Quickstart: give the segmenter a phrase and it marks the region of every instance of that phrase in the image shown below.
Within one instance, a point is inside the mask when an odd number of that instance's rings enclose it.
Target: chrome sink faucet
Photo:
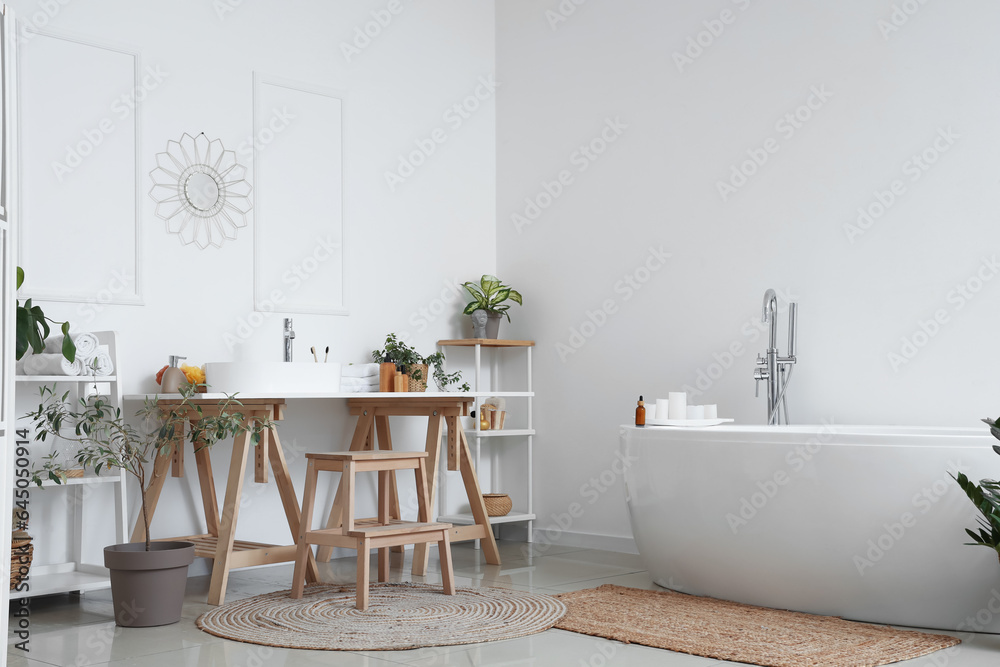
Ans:
[[[283,335],[284,341],[284,362],[292,362],[293,358],[293,344],[292,342],[295,337],[295,333],[292,327],[292,318],[285,318]]]
[[[762,322],[769,324],[768,346],[765,355],[758,355],[754,376],[756,387],[755,396],[759,396],[759,382],[765,380],[767,389],[767,405],[768,425],[775,425],[781,423],[781,415],[783,412],[785,425],[789,423],[785,393],[792,369],[792,365],[796,363],[796,345],[797,303],[789,302],[788,319],[789,323],[788,334],[788,356],[780,358],[777,347],[777,295],[773,289],[768,289],[764,295],[762,311]]]

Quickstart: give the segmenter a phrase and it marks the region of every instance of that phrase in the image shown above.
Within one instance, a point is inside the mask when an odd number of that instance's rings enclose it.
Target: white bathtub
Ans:
[[[965,429],[896,427],[794,426],[730,426],[690,429],[625,426],[621,430],[621,446],[630,464],[624,475],[632,531],[644,563],[658,585],[684,592],[765,606],[874,622],[927,628],[1000,632],[1000,563],[994,550],[962,545],[969,540],[963,528],[975,526],[975,509],[947,472],[957,467],[975,480],[1000,477],[1000,459],[990,447],[997,442],[984,427]]]

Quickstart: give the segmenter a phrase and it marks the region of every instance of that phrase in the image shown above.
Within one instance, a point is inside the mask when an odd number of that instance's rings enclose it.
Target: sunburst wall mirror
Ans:
[[[165,220],[168,233],[177,234],[182,244],[194,244],[202,249],[210,246],[221,247],[226,240],[235,240],[238,230],[247,225],[247,215],[252,207],[249,195],[252,189],[246,178],[246,167],[237,163],[234,151],[225,150],[220,139],[211,140],[203,133],[193,137],[185,132],[179,141],[169,140],[166,151],[156,155],[157,167],[149,173],[154,184],[149,193],[157,203],[156,215]]]

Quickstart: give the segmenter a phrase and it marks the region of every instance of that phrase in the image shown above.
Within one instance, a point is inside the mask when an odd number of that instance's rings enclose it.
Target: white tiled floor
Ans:
[[[554,629],[529,637],[483,644],[400,651],[338,652],[284,650],[226,641],[199,631],[193,621],[209,607],[205,603],[209,577],[189,578],[183,620],[176,625],[145,629],[121,629],[114,626],[108,590],[82,596],[56,596],[32,601],[30,654],[8,647],[8,664],[14,667],[109,665],[150,667],[223,666],[242,667],[336,665],[377,667],[395,665],[446,666],[517,665],[592,667],[639,667],[646,666],[689,667],[734,664],[597,638]],[[635,555],[552,546],[540,550],[522,543],[500,542],[503,566],[487,566],[480,553],[467,542],[453,546],[457,585],[466,587],[495,586],[551,593],[573,591],[606,583],[656,589]],[[1000,635],[977,635],[955,648],[899,664],[904,667],[997,667],[1000,663]],[[232,572],[226,600],[232,600],[284,589],[290,585],[290,565]],[[323,580],[354,583],[354,558],[348,558],[321,565]],[[409,577],[409,551],[403,568],[393,560],[393,579],[441,583],[434,556],[427,577]]]

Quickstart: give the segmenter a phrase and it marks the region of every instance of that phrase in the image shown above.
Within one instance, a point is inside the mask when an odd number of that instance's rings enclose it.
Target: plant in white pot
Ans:
[[[508,300],[522,306],[522,297],[519,292],[503,284],[496,276],[486,274],[481,277],[479,284],[472,282],[467,282],[462,285],[474,299],[464,308],[463,313],[471,316],[478,311],[485,311],[487,316],[485,331],[485,338],[497,339],[499,334],[500,317],[505,317],[510,321]]]
[[[39,407],[26,415],[36,432],[35,439],[43,441],[52,436],[76,443],[75,457],[78,463],[98,474],[104,469],[121,468],[134,477],[143,491],[146,487],[146,466],[158,453],[167,454],[176,440],[179,447],[188,440],[197,448],[210,447],[219,441],[250,431],[251,440],[256,446],[264,429],[270,426],[268,420],[255,420],[249,428],[245,416],[237,409],[243,406],[233,395],[220,400],[217,415],[206,416],[200,406],[192,404],[198,385],[181,386],[182,401],[162,409],[154,399],[148,398],[135,416],[143,426],[156,425],[144,430],[127,423],[120,410],[102,397],[82,398],[74,405],[67,400],[69,392],[57,396],[53,387],[42,386]],[[194,558],[194,545],[189,542],[150,541],[148,510],[143,492],[141,517],[145,528],[146,541],[109,546],[104,549],[105,565],[110,571],[116,623],[123,626],[144,627],[175,623],[180,619],[188,567]],[[57,483],[61,482],[60,476],[50,476]],[[185,423],[191,424],[185,434]]]

